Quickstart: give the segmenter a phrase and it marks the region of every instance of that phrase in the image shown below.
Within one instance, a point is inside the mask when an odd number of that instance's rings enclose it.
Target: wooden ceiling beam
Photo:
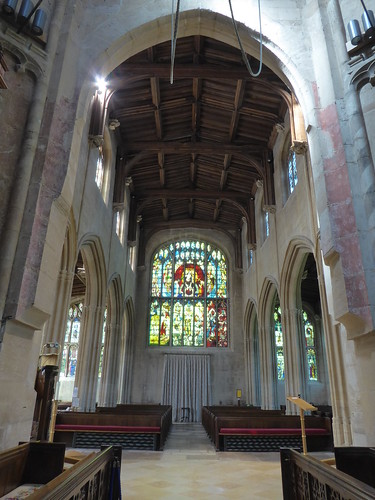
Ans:
[[[228,143],[210,142],[186,142],[170,141],[166,142],[156,141],[138,141],[124,144],[124,147],[127,152],[132,151],[160,151],[164,153],[189,154],[195,153],[198,154],[214,154],[218,155],[235,154],[247,154],[256,153],[261,158],[264,147],[257,145],[252,145],[248,144],[244,145],[239,145]]]
[[[241,107],[243,102],[246,84],[246,81],[242,80],[238,80],[236,90],[234,101],[234,108],[229,129],[229,142],[231,142],[235,136],[237,129],[240,114],[239,113]]]
[[[159,78],[151,78],[150,81],[152,100],[152,102],[155,108],[154,114],[155,118],[156,134],[158,139],[161,140],[163,135],[162,132],[162,121],[160,107],[160,93]]]
[[[185,78],[201,78],[219,80],[251,80],[257,83],[257,79],[251,76],[245,67],[233,67],[220,66],[213,64],[174,64],[174,79]],[[156,77],[170,79],[170,63],[123,63],[121,66],[123,76],[113,78],[107,82],[109,88],[114,89],[123,87],[127,83],[135,77],[146,78]],[[265,82],[264,78],[259,83],[261,87],[265,83],[274,88],[281,88],[270,82]]]
[[[250,193],[246,193],[235,191],[211,191],[207,190],[181,189],[177,190],[171,189],[146,189],[142,190],[138,190],[135,194],[138,199],[162,198],[169,199],[193,199],[222,200],[227,199],[242,202],[248,199],[251,195]]]

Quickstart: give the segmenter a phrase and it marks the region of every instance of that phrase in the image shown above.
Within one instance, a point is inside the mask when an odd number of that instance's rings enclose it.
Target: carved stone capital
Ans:
[[[305,154],[308,148],[307,142],[305,141],[299,141],[295,140],[292,142],[291,149],[292,151],[297,154]]]

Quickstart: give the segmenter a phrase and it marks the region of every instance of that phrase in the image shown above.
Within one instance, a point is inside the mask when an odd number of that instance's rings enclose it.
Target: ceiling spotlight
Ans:
[[[353,45],[357,45],[361,42],[362,36],[360,26],[358,20],[354,19],[348,23],[348,27],[349,37],[352,44]]]
[[[375,34],[375,19],[374,14],[372,10],[368,10],[364,11],[361,17],[364,30],[365,34],[365,37],[368,39],[372,38]]]
[[[40,37],[43,33],[44,28],[46,21],[47,16],[45,11],[42,9],[38,9],[35,14],[34,17],[31,29],[34,34]]]
[[[98,93],[102,93],[106,91],[107,85],[105,79],[102,77],[97,77],[96,80],[96,85],[98,89]]]
[[[2,7],[3,12],[7,15],[13,15],[15,10],[17,6],[18,0],[5,0]]]

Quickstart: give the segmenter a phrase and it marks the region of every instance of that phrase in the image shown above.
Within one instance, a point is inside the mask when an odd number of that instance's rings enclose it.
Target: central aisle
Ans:
[[[121,479],[123,498],[143,500],[181,500],[185,499],[206,500],[216,499],[237,500],[282,500],[280,461],[278,453],[216,452],[201,424],[173,424],[163,452],[141,451],[123,451]]]

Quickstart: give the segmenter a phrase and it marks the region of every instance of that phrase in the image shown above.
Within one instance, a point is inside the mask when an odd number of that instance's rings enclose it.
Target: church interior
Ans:
[[[44,440],[52,425],[77,425],[76,415],[84,412],[87,425],[101,408],[104,420],[110,408],[141,405],[153,409],[170,423],[205,424],[205,409],[280,412],[292,422],[301,415],[295,397],[329,418],[332,447],[375,447],[375,166],[375,97],[375,5],[373,0],[267,0],[107,1],[89,0],[1,0],[0,27],[0,451],[34,439]],[[217,450],[224,451],[230,437],[217,442]],[[42,374],[44,389],[37,389]]]

